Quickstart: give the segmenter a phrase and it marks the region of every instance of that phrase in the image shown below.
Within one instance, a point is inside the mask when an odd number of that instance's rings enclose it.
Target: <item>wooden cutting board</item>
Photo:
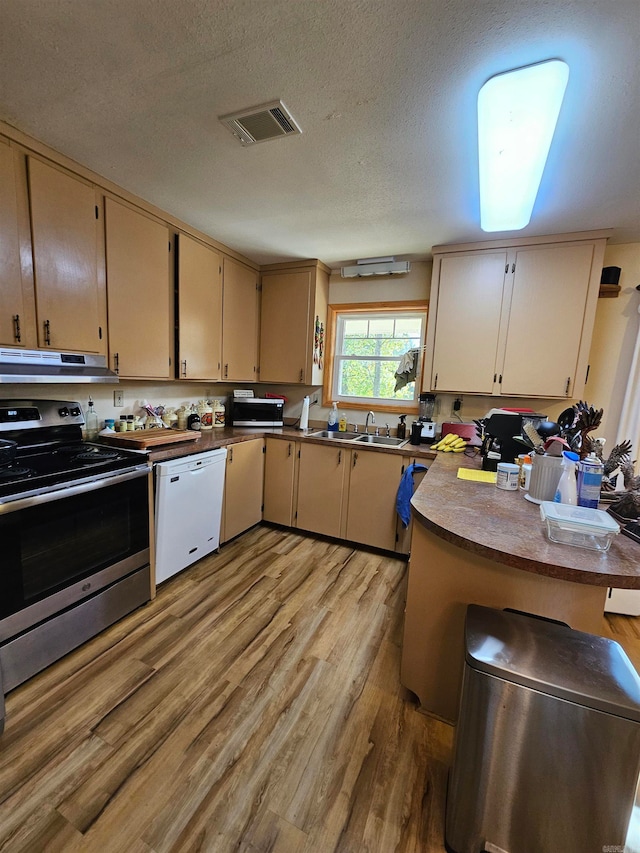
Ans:
[[[181,442],[199,440],[201,436],[199,431],[166,429],[158,429],[140,430],[124,433],[116,433],[112,435],[100,435],[100,441],[113,446],[126,447],[132,449],[146,449],[150,447],[156,447]]]

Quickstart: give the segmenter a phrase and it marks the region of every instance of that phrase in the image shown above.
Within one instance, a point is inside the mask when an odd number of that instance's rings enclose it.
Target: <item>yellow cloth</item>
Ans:
[[[464,468],[458,468],[457,476],[459,479],[490,483],[495,483],[497,475],[495,472]]]

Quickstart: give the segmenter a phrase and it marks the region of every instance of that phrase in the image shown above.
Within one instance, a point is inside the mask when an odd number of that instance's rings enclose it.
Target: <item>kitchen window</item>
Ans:
[[[367,304],[355,306],[331,306],[329,313],[331,338],[330,345],[334,357],[330,360],[325,392],[325,402],[339,402],[351,408],[370,408],[374,406],[378,410],[411,412],[417,409],[427,312],[425,306],[399,304],[392,307],[377,307]],[[396,390],[397,380],[396,372],[404,355],[413,349],[415,370],[408,375],[416,376]]]

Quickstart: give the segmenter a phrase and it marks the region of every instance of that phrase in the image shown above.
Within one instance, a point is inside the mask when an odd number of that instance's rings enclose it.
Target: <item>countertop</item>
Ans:
[[[414,518],[437,536],[461,548],[514,568],[558,579],[597,586],[640,589],[640,544],[620,534],[614,538],[609,551],[603,553],[576,547],[552,543],[547,538],[539,513],[539,506],[526,500],[522,491],[502,491],[493,484],[457,479],[458,467],[480,469],[480,457],[469,457],[465,454],[440,454],[411,500]]]
[[[331,439],[314,438],[312,433],[319,431],[323,427],[314,427],[305,432],[293,427],[286,426],[281,428],[251,428],[225,427],[202,431],[198,440],[150,448],[148,457],[152,463],[160,462],[203,452],[258,438],[269,437],[327,445],[331,443]],[[408,441],[404,446],[395,447],[355,444],[338,440],[334,444],[342,447],[377,452],[399,454],[432,461],[436,456],[436,452],[430,450],[429,445],[411,445]]]

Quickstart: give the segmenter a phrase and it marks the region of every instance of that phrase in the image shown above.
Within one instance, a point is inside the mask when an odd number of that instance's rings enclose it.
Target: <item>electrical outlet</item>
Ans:
[[[114,406],[120,408],[124,406],[123,397],[123,391],[114,391],[113,396],[114,402]]]
[[[462,406],[462,397],[457,397],[454,401],[453,406],[453,410],[454,412],[458,412],[461,410]]]
[[[312,405],[320,403],[319,402],[319,392],[317,392],[311,396],[310,404]]]

